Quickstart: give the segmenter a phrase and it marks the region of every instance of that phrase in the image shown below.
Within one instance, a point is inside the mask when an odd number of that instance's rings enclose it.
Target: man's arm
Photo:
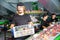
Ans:
[[[33,23],[31,19],[30,15],[27,16],[28,21],[28,25],[29,24],[33,26]]]
[[[43,29],[47,28],[44,26],[43,26],[42,25]]]
[[[13,28],[15,25],[15,19],[13,18],[11,23],[10,28]]]

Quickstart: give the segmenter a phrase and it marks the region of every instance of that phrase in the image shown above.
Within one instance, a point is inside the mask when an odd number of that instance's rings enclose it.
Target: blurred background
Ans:
[[[5,25],[6,23],[6,26],[10,26],[10,23],[14,14],[16,13],[16,9],[17,3],[22,2],[23,2],[26,7],[26,13],[29,14],[30,14],[30,16],[33,22],[35,22],[39,20],[40,21],[41,16],[42,18],[42,14],[47,13],[50,15],[51,15],[51,13],[55,12],[57,16],[58,20],[59,18],[58,22],[60,22],[60,0],[0,0],[0,23],[1,25]],[[0,34],[1,38],[0,36],[0,40],[4,40],[4,36],[1,36],[4,35],[5,34],[3,34],[2,35],[1,35]],[[34,19],[36,20],[33,20]],[[9,30],[9,27],[8,28]]]
[[[16,7],[18,2],[23,2],[25,4],[27,12],[28,14],[29,11],[36,10],[45,11],[50,13],[47,14],[53,13],[51,12],[56,12],[57,15],[60,15],[60,7],[59,3],[60,5],[60,0],[0,0],[0,16],[2,16],[6,18],[8,18],[5,16],[10,16],[15,13],[16,13]],[[37,12],[37,14],[40,13],[42,12]],[[33,13],[34,13],[34,12],[33,11]]]

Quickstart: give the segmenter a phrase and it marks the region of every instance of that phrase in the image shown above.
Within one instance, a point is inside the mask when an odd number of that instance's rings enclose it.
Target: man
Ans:
[[[50,27],[52,24],[56,24],[57,21],[58,23],[58,18],[56,18],[56,14],[54,13],[52,13],[50,18],[48,18],[49,23],[50,21]]]
[[[46,14],[44,14],[42,19],[41,22],[41,29],[40,27],[41,30],[47,28],[49,26],[49,22],[46,20],[48,19],[48,15]]]
[[[56,18],[56,14],[54,13],[52,13],[51,18],[51,20],[49,21],[53,22],[57,22],[58,20],[58,18]]]
[[[10,27],[11,28],[15,27],[13,26],[18,26],[27,24],[31,24],[32,25],[31,19],[29,15],[27,14],[25,14],[25,8],[24,4],[20,2],[20,3],[17,4],[17,14],[14,15],[13,20]],[[25,40],[24,37],[19,37],[21,38],[17,38],[14,40]]]

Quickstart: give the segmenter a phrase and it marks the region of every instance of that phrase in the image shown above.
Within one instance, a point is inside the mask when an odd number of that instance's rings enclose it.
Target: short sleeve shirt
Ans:
[[[28,14],[22,15],[15,14],[13,18],[12,24],[15,24],[15,26],[24,25],[29,23],[30,21],[31,23],[31,19],[29,15]]]
[[[58,20],[58,18],[52,19],[52,17],[50,21],[53,22],[57,22]]]
[[[41,20],[41,26],[43,26],[48,27],[49,25],[48,21]]]

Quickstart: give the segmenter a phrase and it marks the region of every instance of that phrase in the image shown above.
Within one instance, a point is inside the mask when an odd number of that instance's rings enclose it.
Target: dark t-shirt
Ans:
[[[31,19],[29,15],[28,14],[22,15],[15,14],[13,18],[12,24],[15,24],[15,26],[24,25],[29,23],[27,22],[31,22]]]
[[[41,20],[41,26],[49,27],[47,26],[49,26],[49,22],[47,21]]]
[[[52,19],[51,17],[50,21],[53,22],[57,22],[58,20],[58,18]]]

